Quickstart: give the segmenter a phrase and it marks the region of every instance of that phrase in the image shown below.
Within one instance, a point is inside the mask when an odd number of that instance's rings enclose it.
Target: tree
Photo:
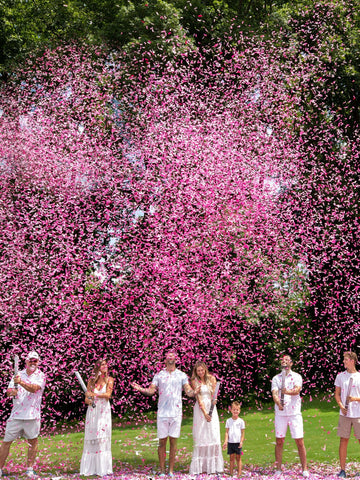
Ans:
[[[225,379],[227,396],[233,396],[246,376],[250,388],[264,395],[264,386],[257,381],[267,373],[254,367],[258,357],[264,358],[263,342],[269,342],[267,325],[271,325],[272,338],[277,338],[277,324],[285,325],[296,316],[306,292],[305,283],[293,281],[290,293],[288,278],[295,273],[299,259],[294,256],[290,237],[278,224],[278,189],[291,181],[298,158],[288,126],[294,105],[282,83],[280,66],[270,60],[268,45],[256,45],[239,55],[221,57],[217,71],[208,68],[203,55],[185,56],[175,71],[171,65],[159,75],[157,68],[147,73],[147,80],[124,78],[128,67],[98,48],[87,49],[69,45],[28,59],[27,64],[2,87],[1,148],[1,291],[3,322],[1,341],[10,363],[12,354],[32,348],[40,349],[44,368],[50,378],[46,410],[48,422],[77,415],[74,403],[79,406],[72,369],[80,369],[86,375],[98,355],[111,354],[121,394],[115,399],[116,412],[125,412],[131,399],[128,380],[148,378],[161,360],[163,351],[171,346],[179,349],[184,367],[189,371],[196,357],[211,355],[210,366]],[[254,332],[254,341],[244,344],[234,337],[234,325],[248,340]],[[152,402],[146,399],[135,408],[151,408]]]

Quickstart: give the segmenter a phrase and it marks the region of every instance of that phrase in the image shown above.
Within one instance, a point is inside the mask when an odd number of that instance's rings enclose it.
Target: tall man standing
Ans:
[[[343,360],[345,371],[338,374],[335,380],[335,399],[340,408],[340,413],[337,432],[340,439],[339,451],[340,469],[338,476],[344,478],[346,477],[345,467],[347,452],[347,448],[350,436],[352,425],[355,437],[360,441],[360,374],[356,369],[356,365],[358,361],[357,356],[354,352],[348,351],[344,353]]]
[[[158,391],[157,434],[159,441],[158,452],[160,468],[160,476],[165,476],[165,464],[167,439],[169,438],[170,445],[169,464],[169,477],[174,476],[174,468],[177,440],[180,436],[181,423],[182,419],[182,393],[183,387],[188,397],[193,397],[197,394],[200,387],[194,391],[189,385],[187,375],[176,368],[177,357],[175,351],[170,351],[166,354],[165,361],[165,368],[155,375],[151,383],[148,388],[144,388],[135,382],[131,384],[134,389],[147,396],[152,396]]]
[[[275,474],[281,474],[282,457],[284,442],[288,426],[292,437],[296,443],[302,467],[302,473],[303,477],[310,477],[307,468],[306,451],[304,443],[303,421],[301,411],[301,403],[300,392],[302,388],[302,377],[291,370],[293,362],[289,355],[284,355],[281,360],[281,366],[284,372],[273,377],[271,386],[272,394],[275,405],[275,434],[276,438],[275,455],[276,470]]]
[[[13,398],[13,407],[9,419],[7,420],[5,434],[0,450],[0,477],[2,474],[2,469],[8,456],[11,444],[15,439],[21,436],[28,440],[27,475],[29,477],[35,477],[33,469],[37,451],[38,441],[38,437],[40,430],[40,420],[42,395],[45,387],[45,376],[38,368],[39,360],[39,356],[37,352],[31,350],[26,357],[26,368],[11,380],[7,390],[7,396]]]

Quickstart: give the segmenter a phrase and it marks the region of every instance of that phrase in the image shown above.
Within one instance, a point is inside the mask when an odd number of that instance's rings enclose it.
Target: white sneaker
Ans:
[[[310,475],[308,470],[303,470],[302,475],[303,477],[308,478]]]
[[[36,478],[36,475],[33,469],[31,468],[29,469],[27,469],[26,472],[26,476],[29,478]]]
[[[281,476],[282,475],[282,471],[281,470],[277,470],[274,472],[274,476],[277,477]]]

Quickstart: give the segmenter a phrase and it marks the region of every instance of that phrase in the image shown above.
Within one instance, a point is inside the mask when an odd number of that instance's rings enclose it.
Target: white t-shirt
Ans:
[[[159,396],[158,401],[158,411],[157,413],[158,417],[167,417],[174,418],[182,415],[182,390],[184,385],[188,383],[188,378],[186,374],[177,369],[171,372],[165,369],[155,375],[151,383],[157,387]]]
[[[9,419],[29,420],[36,419],[40,419],[41,415],[41,403],[46,381],[45,376],[38,368],[30,375],[26,374],[26,369],[19,372],[20,377],[23,382],[37,385],[41,387],[36,393],[31,393],[19,385],[17,397],[13,399],[13,407]],[[7,389],[14,388],[14,382],[12,378]]]
[[[345,370],[337,375],[334,383],[337,388],[338,386],[341,390],[340,394],[342,403],[345,407],[346,399],[347,395],[360,398],[360,372],[356,372],[351,374]],[[348,409],[347,417],[352,418],[360,418],[360,402],[349,402]],[[353,382],[351,392],[348,393],[348,389],[350,378],[352,378]],[[340,415],[344,415],[343,414],[340,409]]]
[[[284,410],[279,410],[278,404],[275,404],[275,411],[276,415],[283,416],[297,415],[301,413],[301,399],[300,395],[288,395],[284,394]],[[285,380],[285,389],[290,390],[294,389],[296,387],[302,387],[302,376],[290,370],[290,372],[286,375]],[[277,390],[279,393],[279,397],[280,399],[282,384],[282,373],[281,373],[273,377],[271,387],[271,391]]]
[[[228,442],[231,443],[240,443],[242,430],[246,429],[245,428],[245,422],[239,417],[235,420],[232,418],[227,419],[225,427],[227,429],[229,429],[228,436]]]

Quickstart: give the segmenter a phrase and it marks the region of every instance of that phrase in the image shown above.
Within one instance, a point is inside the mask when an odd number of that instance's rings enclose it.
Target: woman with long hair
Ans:
[[[113,391],[114,379],[108,375],[108,364],[105,359],[101,359],[96,362],[87,385],[87,392],[85,396],[85,402],[88,406],[85,423],[85,428],[84,445],[80,468],[80,475],[97,475],[102,476],[112,474],[111,434],[112,428],[110,400]]]
[[[194,367],[190,383],[193,389],[200,386],[200,393],[196,395],[196,402],[194,406],[193,427],[193,440],[194,446],[190,470],[190,475],[195,475],[203,473],[212,474],[223,472],[224,464],[221,447],[220,428],[219,420],[217,410],[215,404],[211,417],[209,414],[213,395],[216,385],[216,378],[210,374],[205,363],[201,361],[197,361]]]

